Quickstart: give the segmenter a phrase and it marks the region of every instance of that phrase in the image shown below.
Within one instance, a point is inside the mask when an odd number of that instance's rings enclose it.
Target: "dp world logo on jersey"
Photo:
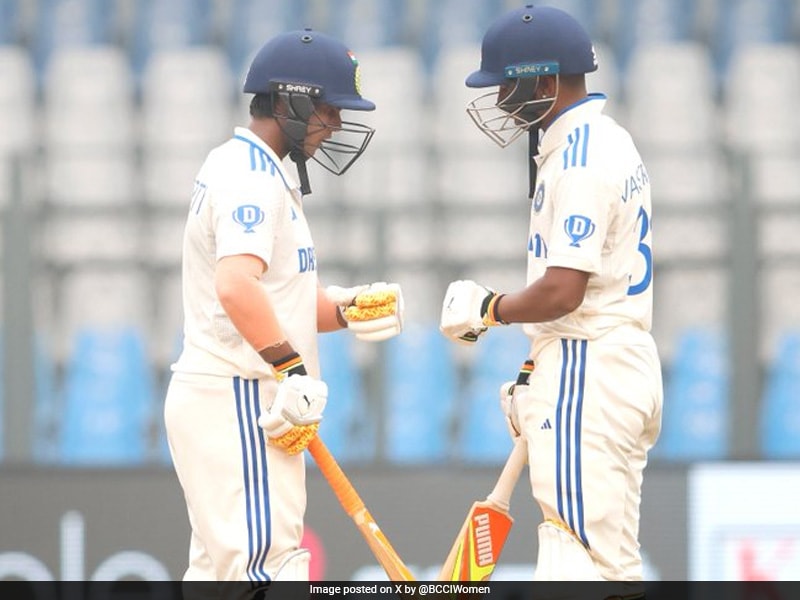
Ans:
[[[573,215],[565,220],[564,226],[566,234],[570,237],[571,241],[570,246],[576,247],[580,247],[580,242],[590,237],[594,232],[596,228],[595,224],[587,217],[579,215]]]
[[[232,219],[238,224],[244,227],[246,233],[253,233],[255,227],[263,222],[265,218],[265,214],[260,207],[253,205],[242,205],[232,212]]]

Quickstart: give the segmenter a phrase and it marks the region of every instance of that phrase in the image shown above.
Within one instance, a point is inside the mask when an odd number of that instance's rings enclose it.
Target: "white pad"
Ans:
[[[537,563],[533,581],[603,581],[588,551],[578,539],[570,532],[550,521],[546,521],[538,526],[538,535],[539,545]]]
[[[302,548],[288,554],[276,571],[272,581],[309,581],[309,571],[311,555],[310,551],[304,548]]]

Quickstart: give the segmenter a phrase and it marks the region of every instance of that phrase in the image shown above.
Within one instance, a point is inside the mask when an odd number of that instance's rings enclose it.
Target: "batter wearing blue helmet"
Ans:
[[[468,104],[467,113],[484,133],[503,148],[527,133],[531,158],[529,235],[527,241],[527,286],[519,291],[502,293],[468,279],[451,282],[442,305],[440,330],[453,341],[474,345],[491,327],[520,323],[532,343],[517,380],[501,385],[500,400],[514,442],[527,444],[532,492],[545,518],[538,528],[539,545],[536,580],[608,580],[629,582],[643,579],[638,537],[641,484],[648,453],[660,431],[663,392],[659,356],[651,332],[653,285],[652,207],[649,177],[630,134],[604,113],[605,95],[587,93],[585,74],[599,67],[587,31],[570,15],[556,8],[528,5],[501,15],[483,37],[480,68],[466,78],[467,87],[494,88]],[[625,584],[614,594],[639,594],[642,584]]]
[[[318,357],[317,334],[346,328],[365,341],[380,341],[401,333],[403,301],[397,284],[380,283],[351,287],[321,286],[319,274],[325,256],[318,256],[304,211],[304,196],[310,192],[306,162],[311,158],[335,174],[343,174],[365,150],[374,130],[342,119],[341,110],[374,110],[374,104],[362,96],[358,60],[344,44],[324,34],[307,30],[283,33],[268,41],[257,53],[246,76],[243,92],[252,94],[249,127],[237,127],[231,139],[211,150],[196,177],[183,238],[182,282],[184,333],[182,352],[174,365],[165,403],[165,419],[172,460],[185,497],[191,530],[189,564],[184,580],[249,581],[253,585],[219,587],[220,597],[250,597],[272,580],[308,580],[310,553],[301,547],[306,500],[304,450],[318,431],[328,394]]]

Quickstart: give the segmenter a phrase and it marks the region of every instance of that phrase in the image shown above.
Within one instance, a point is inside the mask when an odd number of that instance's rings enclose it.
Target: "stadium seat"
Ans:
[[[480,61],[480,45],[470,44],[444,47],[438,58],[431,78],[436,84],[432,92],[432,117],[430,131],[433,137],[432,148],[437,167],[432,173],[432,183],[436,200],[446,207],[451,205],[459,214],[464,212],[464,205],[493,206],[502,203],[512,206],[526,198],[528,190],[527,177],[527,140],[524,136],[508,148],[502,149],[481,132],[466,112],[468,104],[479,96],[492,90],[467,88],[464,83],[466,76],[478,68]]]
[[[455,367],[452,354],[452,344],[434,326],[418,323],[406,324],[403,334],[386,342],[386,356],[384,417],[385,457],[392,463],[402,465],[415,465],[441,463],[450,457],[451,450],[450,435],[456,389]]]
[[[519,325],[492,329],[482,336],[475,349],[475,359],[468,372],[463,405],[462,421],[459,428],[458,458],[472,464],[502,464],[510,451],[512,445],[505,419],[499,404],[499,389],[504,382],[516,379],[520,367],[528,357],[531,343]]]
[[[450,52],[453,48],[464,46],[480,46],[481,40],[489,24],[505,10],[502,0],[442,0],[425,3],[420,49],[425,64],[435,67],[441,58],[442,54]],[[435,76],[433,80],[435,86],[439,87],[443,83]],[[464,78],[470,72],[458,72],[453,75],[462,74]]]
[[[729,200],[732,181],[729,167],[722,152],[715,148],[698,148],[690,153],[674,145],[672,148],[652,148],[643,152],[643,158],[654,196],[662,204],[658,206],[683,207],[694,209],[698,207],[727,206]]]
[[[725,141],[736,150],[755,153],[794,150],[800,147],[800,120],[797,115],[795,99],[800,95],[800,48],[794,43],[781,44],[773,43],[757,44],[753,43],[742,47],[732,58],[725,82],[723,112]]]
[[[345,43],[354,50],[359,60],[365,49],[393,46],[403,42],[410,8],[407,2],[398,2],[394,0],[340,0],[337,4],[337,9],[329,12],[329,22],[326,30]]]
[[[377,426],[375,416],[366,398],[355,351],[354,335],[346,330],[322,334],[318,337],[320,362],[322,378],[328,386],[329,392],[323,420],[320,427],[320,434],[333,454],[343,463],[368,462],[375,458]]]
[[[66,465],[94,465],[136,466],[145,463],[149,457],[150,433],[153,417],[154,386],[144,340],[140,332],[134,328],[124,327],[119,329],[85,328],[77,333],[74,349],[65,372],[63,419],[61,433],[60,460]]]
[[[58,299],[58,305],[53,316],[54,324],[52,334],[57,348],[70,347],[78,332],[85,330],[116,330],[123,327],[129,327],[137,331],[146,331],[152,309],[149,303],[151,297],[150,280],[145,272],[132,265],[127,266],[114,260],[94,266],[89,262],[70,272],[61,282]]]
[[[793,9],[796,4],[795,0],[728,0],[718,4],[711,33],[710,45],[715,58],[715,63],[720,79],[724,81],[729,75],[735,55],[750,45],[773,44],[783,44],[791,42],[794,20]]]
[[[23,30],[21,3],[20,0],[0,0],[0,46],[19,44],[24,39]]]
[[[94,208],[113,208],[130,211],[133,203],[140,201],[138,172],[133,157],[133,149],[102,152],[101,146],[94,149],[83,149],[53,148],[46,159],[45,201],[54,206],[61,207],[90,206]]]
[[[153,53],[143,73],[142,90],[143,145],[145,152],[174,151],[179,154],[187,150],[199,149],[205,152],[228,139],[233,134],[230,127],[231,115],[231,74],[222,51],[215,46],[198,46],[186,48],[166,49]]]
[[[361,206],[373,206],[377,198],[383,203],[406,207],[412,204],[421,205],[423,195],[419,190],[427,185],[427,157],[420,150],[420,142],[427,134],[428,117],[425,100],[425,72],[417,52],[409,46],[394,46],[355,51],[360,66],[363,95],[376,103],[377,110],[346,115],[342,117],[374,127],[376,132],[365,152],[341,181],[341,199],[343,203]]]
[[[0,161],[10,153],[17,152],[30,152],[35,148],[38,133],[35,122],[38,116],[36,97],[36,74],[30,55],[24,46],[0,46],[0,130],[3,134],[0,138]],[[8,190],[2,189],[0,193],[5,196]]]
[[[762,405],[760,428],[761,451],[763,458],[774,459],[800,458],[800,332],[791,331],[784,333],[780,341],[776,356],[769,368]]]
[[[117,42],[115,28],[118,3],[101,0],[42,0],[37,3],[35,31],[30,46],[38,72],[43,75],[47,69],[50,59],[66,48],[113,44]]]
[[[791,216],[779,213],[769,224],[777,227],[764,228],[764,233],[777,233],[788,236],[786,246],[771,242],[763,244],[761,258],[762,267],[759,272],[759,342],[758,355],[765,365],[775,364],[786,351],[776,354],[776,350],[788,345],[790,338],[787,332],[794,332],[800,322],[800,306],[796,300],[800,295],[800,270],[797,258],[800,254],[800,240],[795,232],[799,216]]]
[[[43,138],[48,151],[94,151],[92,158],[106,157],[110,152],[119,153],[131,162],[137,138],[136,123],[138,119],[134,105],[134,82],[127,56],[118,45],[94,45],[64,48],[53,55],[44,74],[44,123]]]
[[[611,43],[620,68],[625,73],[625,77],[629,79],[628,68],[630,62],[642,48],[650,44],[672,43],[691,39],[695,22],[696,2],[692,0],[620,0],[618,4],[617,19],[613,26],[613,32],[609,36],[609,43]],[[635,83],[642,85],[644,80],[639,80]],[[655,74],[651,73],[649,79]]]
[[[213,43],[215,16],[212,0],[139,0],[134,6],[132,39],[130,43],[130,51],[132,67],[137,76],[142,75],[153,55],[162,51],[179,49]]]
[[[123,210],[120,214],[99,213],[91,214],[68,210],[52,212],[41,226],[40,230],[44,234],[40,248],[41,256],[49,266],[86,266],[92,263],[131,262],[141,259],[142,239],[139,223]]]
[[[703,329],[685,331],[679,342],[666,382],[661,435],[653,451],[653,457],[668,461],[691,461],[725,459],[728,451],[729,387],[729,359],[725,337],[720,333]]]
[[[58,432],[62,416],[62,407],[56,384],[56,366],[51,353],[51,342],[42,336],[36,336],[34,347],[34,368],[35,394],[33,412],[32,455],[35,462],[42,464],[52,463],[58,460]]]
[[[272,0],[268,3],[261,0],[233,0],[228,3],[228,16],[225,26],[223,43],[229,63],[238,83],[243,83],[246,72],[254,55],[268,39],[287,30],[301,29],[310,25],[304,18],[307,10],[307,0]]]
[[[792,206],[797,202],[800,185],[800,171],[797,167],[800,163],[800,146],[797,149],[773,152],[761,152],[751,155],[749,163],[753,192],[754,201],[764,206]]]
[[[717,127],[716,82],[711,56],[704,45],[691,41],[674,41],[649,44],[639,47],[630,60],[626,75],[627,125],[642,152],[651,149],[668,149],[684,152],[689,146],[694,150],[706,151],[714,146],[718,137]]]

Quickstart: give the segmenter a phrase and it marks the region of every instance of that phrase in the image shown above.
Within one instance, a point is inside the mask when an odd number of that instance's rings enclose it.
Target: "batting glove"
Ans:
[[[500,320],[496,311],[497,304],[503,295],[498,293],[492,289],[469,280],[459,280],[450,283],[447,289],[443,303],[440,324],[440,331],[449,338],[455,341],[467,344],[475,343],[482,334],[491,326],[507,324]]]
[[[517,377],[517,381],[508,381],[501,385],[500,392],[500,403],[512,441],[520,436],[522,431],[517,410],[520,397],[527,392],[530,375],[533,372],[534,364],[532,360],[527,360],[522,366]]]
[[[404,304],[400,286],[395,283],[378,282],[373,284],[344,288],[337,286],[326,287],[326,294],[335,304],[339,305],[340,314],[350,330],[354,332],[357,338],[366,341],[383,341],[399,334],[402,330]]]
[[[328,394],[328,386],[322,381],[306,375],[290,375],[279,383],[276,395],[271,407],[260,416],[258,423],[265,430],[271,444],[284,450],[292,456],[304,450],[317,433]]]

